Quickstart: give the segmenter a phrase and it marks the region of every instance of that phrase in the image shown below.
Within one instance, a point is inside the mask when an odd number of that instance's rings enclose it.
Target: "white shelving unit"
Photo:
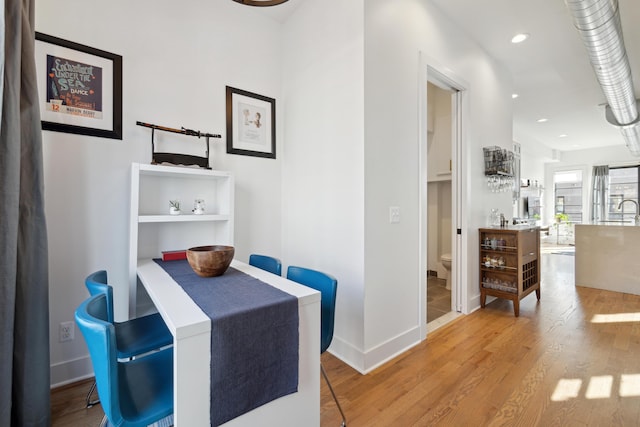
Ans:
[[[152,304],[142,286],[138,286],[136,271],[139,259],[160,258],[163,251],[180,250],[203,245],[233,245],[234,225],[234,178],[229,172],[215,171],[190,167],[156,165],[133,163],[131,169],[130,234],[129,259],[129,308],[130,316],[140,315],[152,309]],[[169,215],[169,200],[180,200],[182,213],[178,215]],[[202,199],[205,203],[205,213],[198,215],[191,213],[195,199]]]

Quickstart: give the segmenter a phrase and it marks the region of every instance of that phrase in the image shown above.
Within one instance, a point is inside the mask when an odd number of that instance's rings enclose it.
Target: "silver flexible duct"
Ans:
[[[574,24],[578,30],[588,52],[594,71],[608,103],[606,117],[609,122],[620,128],[627,146],[633,155],[640,156],[640,121],[630,68],[624,44],[617,0],[564,0],[573,17]]]

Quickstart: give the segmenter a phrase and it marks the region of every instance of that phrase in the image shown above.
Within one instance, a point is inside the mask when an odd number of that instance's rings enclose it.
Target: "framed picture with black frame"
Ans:
[[[122,139],[122,56],[41,33],[36,32],[35,55],[37,79],[42,126],[42,130],[46,130],[116,139]]]
[[[226,120],[227,142],[227,153],[276,159],[276,148],[275,115],[276,101],[272,98],[227,86],[226,91]]]

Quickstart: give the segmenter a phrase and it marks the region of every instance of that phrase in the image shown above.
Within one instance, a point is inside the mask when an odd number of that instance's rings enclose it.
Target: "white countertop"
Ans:
[[[527,224],[522,224],[514,225],[510,224],[504,227],[496,226],[491,226],[481,227],[481,229],[500,230],[519,230],[517,231],[524,230],[537,229],[541,227],[533,225]]]
[[[633,221],[619,221],[614,220],[610,221],[602,221],[593,223],[587,222],[582,223],[580,224],[576,224],[576,226],[604,226],[609,227],[614,226],[623,227],[627,227],[629,226],[634,227],[636,226]]]

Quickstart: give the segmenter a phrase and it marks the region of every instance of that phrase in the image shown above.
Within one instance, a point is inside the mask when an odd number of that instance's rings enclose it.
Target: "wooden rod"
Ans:
[[[167,127],[146,123],[137,120],[136,124],[140,126],[147,127],[152,129],[156,129],[168,132],[176,133],[193,136],[197,136],[198,138],[202,137],[206,137],[221,138],[221,135],[217,134],[205,133],[184,128],[179,129]]]

